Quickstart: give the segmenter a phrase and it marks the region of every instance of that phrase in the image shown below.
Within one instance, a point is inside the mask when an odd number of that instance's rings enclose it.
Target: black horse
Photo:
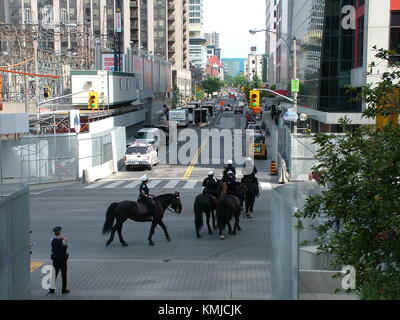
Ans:
[[[213,229],[217,228],[215,216],[215,212],[217,208],[217,203],[221,193],[222,189],[222,181],[217,179],[216,191],[216,195],[202,194],[198,195],[195,199],[194,205],[195,221],[196,234],[197,238],[201,238],[200,231],[203,225],[203,213],[207,214],[206,215],[208,229],[208,233],[212,236],[213,232],[210,225],[210,216],[212,217]]]
[[[227,224],[229,229],[229,234],[236,235],[236,230],[241,231],[239,223],[240,213],[240,201],[238,197],[228,194],[221,196],[218,202],[217,207],[217,214],[219,233],[220,239],[223,240],[224,238],[223,231]],[[242,196],[244,193],[244,184],[240,183],[239,182],[238,191]],[[233,231],[231,226],[230,221],[234,216],[235,220]]]
[[[252,218],[253,218],[253,213],[255,201],[257,194],[257,183],[248,179],[243,178],[241,182],[244,184],[245,196],[244,198],[245,202],[245,217]]]
[[[103,234],[107,234],[111,232],[111,235],[106,244],[107,246],[112,243],[116,231],[118,232],[119,240],[123,246],[129,246],[124,240],[122,236],[122,225],[128,218],[138,222],[152,222],[148,239],[150,246],[154,245],[152,238],[156,226],[160,225],[165,234],[167,241],[171,241],[171,240],[166,227],[162,220],[166,209],[171,206],[178,215],[182,212],[182,206],[179,193],[175,192],[174,194],[167,194],[156,197],[154,199],[156,210],[153,215],[149,214],[146,206],[140,202],[129,201],[125,201],[117,203],[112,203],[109,207],[106,214],[106,219],[103,228]],[[115,226],[114,224],[114,220],[116,220]]]

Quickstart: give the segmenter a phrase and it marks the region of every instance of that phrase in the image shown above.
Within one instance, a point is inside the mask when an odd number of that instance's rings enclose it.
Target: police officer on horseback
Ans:
[[[236,170],[234,166],[233,167],[233,162],[232,160],[228,160],[224,170],[223,172],[223,176],[222,180],[224,183],[227,179],[228,177],[228,173],[230,170],[233,174],[235,178],[236,174]]]
[[[151,215],[154,215],[155,213],[155,206],[152,197],[149,193],[149,189],[147,185],[148,179],[147,175],[145,175],[141,178],[142,182],[139,188],[139,193],[140,191],[139,197],[140,201],[144,204],[145,204]]]
[[[217,196],[217,181],[214,177],[214,173],[213,171],[209,171],[208,173],[208,177],[204,179],[202,186],[204,187],[203,194],[209,194],[215,196]]]
[[[244,200],[242,195],[240,191],[239,190],[239,183],[235,178],[234,173],[233,171],[229,171],[227,174],[227,178],[225,182],[224,183],[224,193],[236,196],[240,201],[240,209],[242,212],[243,208],[243,204]]]
[[[248,181],[254,183],[257,187],[257,198],[260,194],[259,193],[259,183],[257,178],[256,175],[258,171],[251,157],[247,157],[246,161],[243,166],[243,177],[241,181],[244,182]]]

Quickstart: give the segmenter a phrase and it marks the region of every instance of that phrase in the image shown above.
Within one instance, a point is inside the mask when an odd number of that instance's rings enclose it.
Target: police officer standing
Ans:
[[[60,270],[61,270],[62,282],[62,294],[67,294],[71,291],[67,287],[67,262],[69,255],[67,252],[68,244],[68,239],[61,236],[61,232],[62,228],[58,226],[53,229],[55,236],[51,241],[51,245],[52,249],[51,257],[56,274],[55,275],[55,279],[56,279]],[[49,294],[54,294],[56,288],[53,287],[49,290]]]
[[[149,193],[149,189],[147,185],[148,179],[147,175],[146,175],[141,178],[142,182],[139,188],[139,193],[140,191],[139,197],[141,201],[145,204],[152,216],[153,215],[155,214],[155,206],[153,202],[152,198]]]
[[[259,183],[257,178],[256,175],[258,171],[256,167],[252,158],[250,157],[248,157],[245,162],[243,168],[243,175],[242,182],[248,181],[253,182],[256,186],[257,192],[257,196],[258,198],[260,194],[259,191]]]
[[[208,173],[208,177],[204,179],[203,184],[202,184],[204,188],[203,194],[210,194],[216,196],[217,196],[216,188],[217,186],[217,182],[214,177],[214,173],[213,171],[209,171]]]

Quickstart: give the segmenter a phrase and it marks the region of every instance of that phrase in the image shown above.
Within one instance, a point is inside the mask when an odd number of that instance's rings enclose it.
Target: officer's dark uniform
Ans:
[[[202,185],[205,189],[203,193],[206,194],[210,194],[216,196],[216,192],[217,182],[214,178],[215,177],[208,176],[210,177],[205,178]]]
[[[240,207],[244,206],[243,205],[243,199],[242,195],[238,192],[238,182],[232,177],[228,177],[225,182],[227,186],[227,194],[230,194],[235,196],[239,198],[240,202]]]
[[[56,272],[55,278],[57,278],[59,272],[61,269],[62,283],[62,293],[68,293],[69,291],[67,288],[67,262],[69,255],[67,252],[68,245],[64,243],[64,238],[60,237],[52,238],[51,244],[52,250],[51,258],[53,262],[53,266]],[[55,227],[52,232],[61,232],[61,227]],[[50,293],[54,293],[54,288],[50,289]]]
[[[254,175],[256,175],[258,171],[255,165],[253,165],[253,169],[252,173],[251,173],[247,175],[243,175],[242,182],[247,181],[245,180],[250,181],[255,183],[257,187],[257,195],[259,195],[259,183],[257,177]],[[246,166],[246,162],[243,167],[244,169]]]
[[[139,189],[140,194],[139,195],[140,200],[144,203],[152,215],[156,214],[155,213],[155,206],[151,198],[146,197],[142,194],[142,190],[146,195],[149,195],[149,190],[146,183],[144,182],[142,182]]]
[[[222,179],[224,183],[226,181],[228,177],[227,175],[229,171],[232,171],[235,177],[236,175],[236,171],[235,167],[231,164],[227,165],[223,172],[223,179]]]

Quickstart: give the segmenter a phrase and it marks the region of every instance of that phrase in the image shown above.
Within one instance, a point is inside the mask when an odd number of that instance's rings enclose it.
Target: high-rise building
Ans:
[[[0,21],[17,25],[32,24],[39,24],[44,31],[48,30],[48,41],[41,44],[41,49],[44,45],[50,51],[56,53],[75,52],[82,43],[83,39],[87,39],[86,43],[101,43],[104,49],[112,50],[115,42],[114,35],[120,35],[120,51],[126,54],[128,49],[147,52],[172,61],[175,82],[186,97],[190,97],[191,81],[189,67],[189,57],[188,0],[48,0],[44,1],[38,0],[0,0],[0,17]],[[69,32],[74,29],[80,28],[81,32]],[[59,34],[68,34],[61,38]],[[117,28],[120,32],[116,33]]]
[[[204,33],[204,37],[207,39],[208,45],[215,46],[216,48],[220,48],[220,34],[216,32],[211,32],[213,33]]]
[[[300,81],[300,91],[298,97],[298,112],[307,114],[310,120],[310,126],[313,131],[337,132],[340,128],[338,120],[345,115],[351,120],[353,125],[373,123],[373,121],[361,117],[365,105],[354,100],[356,93],[349,92],[348,87],[353,87],[359,92],[363,86],[379,79],[388,65],[375,57],[374,46],[378,48],[400,50],[400,0],[365,0],[312,0],[277,0],[277,31],[280,36],[277,41],[276,58],[276,80],[278,89],[289,90],[292,75],[291,58],[288,46],[283,39],[286,33],[290,36],[288,42],[291,47],[293,37],[297,38],[297,74]],[[367,75],[368,67],[372,62],[380,65],[373,75]],[[349,4],[354,9],[342,14],[342,9]],[[397,59],[397,55],[392,58]]]
[[[230,76],[235,77],[242,73],[244,74],[245,70],[245,61],[247,61],[247,59],[243,58],[223,58],[222,61],[222,65],[225,67],[226,71],[225,73]]]
[[[203,26],[203,0],[189,0],[189,59],[192,67],[203,70],[206,66],[207,60],[206,54],[206,50],[207,42],[205,38],[202,34]]]
[[[248,81],[252,81],[255,76],[256,76],[261,80],[262,80],[263,74],[263,55],[258,54],[255,47],[253,47],[248,55],[247,63],[246,65],[245,74],[247,78]]]
[[[277,0],[266,0],[266,30],[271,31],[265,33],[266,37],[266,46],[265,51],[266,55],[265,59],[267,63],[264,67],[265,72],[263,80],[269,84],[270,86],[276,84],[276,78],[275,74],[276,68],[275,69],[276,61],[276,40],[277,38],[275,32],[277,31],[276,27],[277,25],[276,20],[277,14],[277,10],[276,6]]]

